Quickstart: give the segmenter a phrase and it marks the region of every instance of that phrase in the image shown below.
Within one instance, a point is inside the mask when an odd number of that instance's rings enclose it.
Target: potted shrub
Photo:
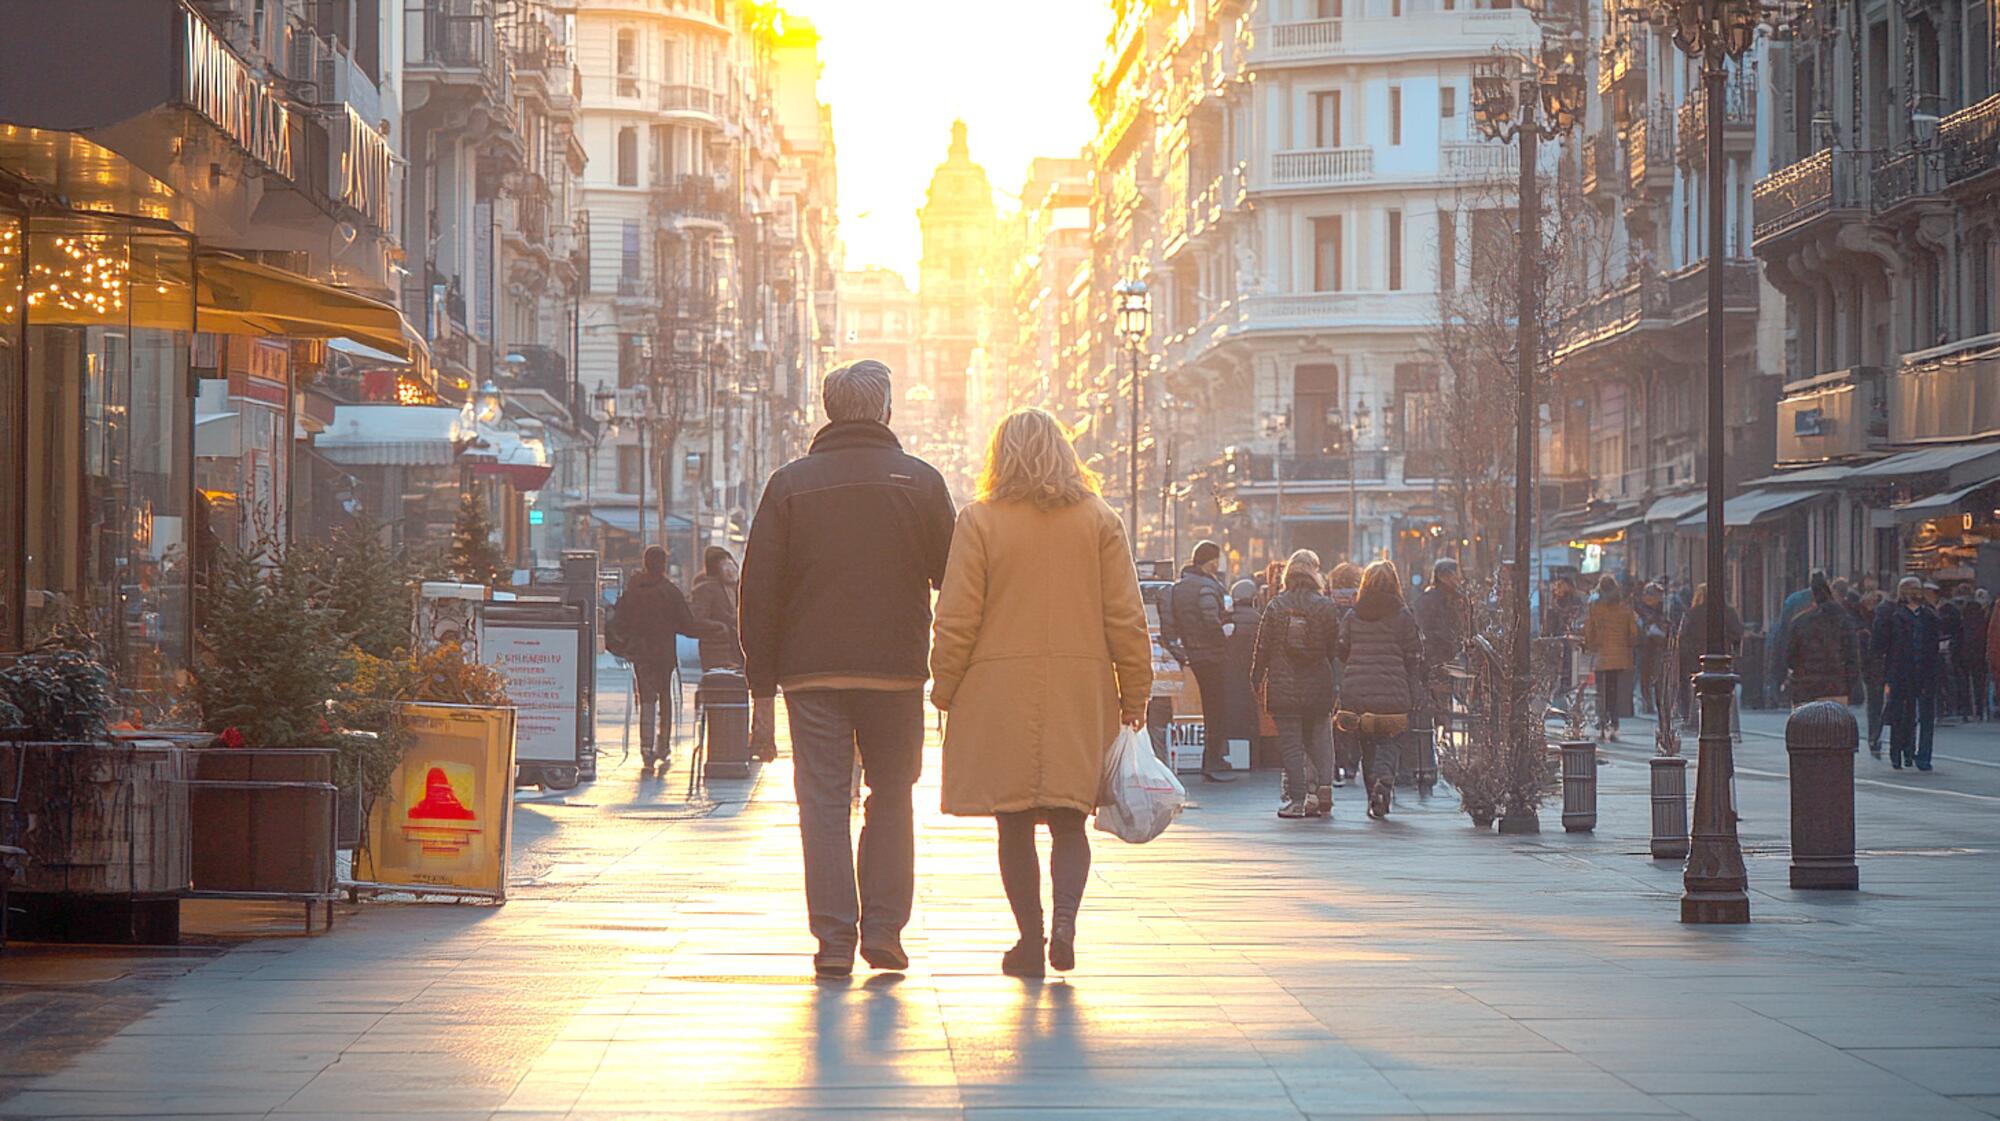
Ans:
[[[331,707],[354,673],[334,608],[330,607],[325,558],[312,545],[281,549],[264,543],[249,549],[220,551],[204,580],[193,697],[204,727],[217,735],[216,747],[196,752],[193,881],[197,894],[331,899],[334,886],[335,782],[345,747]]]
[[[112,677],[103,664],[81,649],[46,647],[23,654],[0,668],[0,724],[11,725],[12,750],[21,753],[14,844],[25,851],[9,904],[21,914],[16,935],[74,940],[172,942],[178,937],[178,900],[187,890],[189,875],[189,821],[185,754],[179,746],[155,740],[112,741],[105,723],[113,698]]]

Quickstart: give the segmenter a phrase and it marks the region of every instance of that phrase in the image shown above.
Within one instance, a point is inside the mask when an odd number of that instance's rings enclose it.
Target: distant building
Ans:
[[[983,168],[971,160],[964,121],[953,123],[947,157],[935,170],[919,219],[923,243],[918,290],[921,319],[920,381],[933,394],[938,417],[965,422],[969,399],[968,380],[982,342],[983,317],[987,311],[998,266],[996,255],[998,230],[991,185]]]
[[[889,366],[898,394],[920,384],[915,364],[918,317],[917,298],[900,274],[878,265],[839,274],[839,335],[835,345],[836,361],[842,363],[863,359],[875,359]]]

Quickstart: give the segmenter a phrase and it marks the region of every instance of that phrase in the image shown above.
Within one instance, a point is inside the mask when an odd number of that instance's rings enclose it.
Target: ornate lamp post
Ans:
[[[1263,429],[1266,436],[1275,437],[1277,449],[1273,462],[1274,476],[1276,487],[1272,536],[1274,547],[1273,559],[1281,561],[1286,560],[1284,522],[1284,461],[1292,420],[1290,411],[1268,413],[1263,420]]]
[[[1545,45],[1537,59],[1502,54],[1481,64],[1474,73],[1471,103],[1476,125],[1489,140],[1519,141],[1519,228],[1517,294],[1517,424],[1513,591],[1512,712],[1520,714],[1529,707],[1531,695],[1530,580],[1537,425],[1534,379],[1541,348],[1538,299],[1541,245],[1538,164],[1539,142],[1568,135],[1583,111],[1585,92],[1580,64],[1581,31],[1561,45]],[[1509,806],[1499,826],[1502,833],[1532,833],[1540,831],[1533,805]]]
[[[1697,780],[1689,857],[1684,870],[1683,923],[1748,923],[1747,879],[1732,800],[1733,752],[1729,723],[1737,679],[1725,638],[1724,464],[1725,460],[1723,277],[1725,226],[1725,159],[1723,142],[1726,60],[1740,60],[1754,42],[1766,12],[1759,0],[1657,0],[1637,13],[1671,34],[1677,48],[1701,61],[1705,92],[1708,190],[1707,425],[1708,442],[1706,528],[1706,644],[1694,682],[1699,708]]]
[[[1117,285],[1117,331],[1126,341],[1130,359],[1131,395],[1130,441],[1128,449],[1129,483],[1127,540],[1136,553],[1138,546],[1139,511],[1138,454],[1140,439],[1141,379],[1141,354],[1150,316],[1148,289],[1143,281],[1133,279]]]
[[[1347,480],[1349,485],[1349,509],[1346,550],[1349,560],[1359,564],[1362,560],[1358,546],[1358,492],[1356,460],[1362,443],[1371,427],[1371,414],[1363,398],[1357,397],[1351,424],[1337,403],[1327,406],[1324,421],[1327,431],[1332,435],[1339,449],[1345,452]]]

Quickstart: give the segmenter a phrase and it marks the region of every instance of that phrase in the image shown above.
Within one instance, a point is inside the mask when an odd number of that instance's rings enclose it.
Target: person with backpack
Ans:
[[[1408,728],[1410,714],[1425,702],[1422,639],[1416,618],[1404,602],[1400,576],[1392,560],[1379,560],[1366,567],[1354,608],[1340,620],[1335,654],[1345,663],[1335,727],[1356,736],[1363,752],[1363,778],[1368,791],[1368,816],[1378,820],[1388,816],[1395,777],[1398,742]]]
[[[1325,579],[1326,593],[1334,605],[1336,619],[1343,618],[1356,602],[1363,573],[1362,567],[1350,561],[1342,561],[1334,566]],[[1359,771],[1361,764],[1360,751],[1354,737],[1344,732],[1336,725],[1333,732],[1335,762],[1334,787],[1345,787],[1348,778]],[[1345,661],[1337,657],[1333,663],[1335,695],[1340,696]]]
[[[656,764],[663,777],[672,762],[671,743],[660,745],[658,732],[662,721],[662,698],[670,691],[677,654],[677,638],[680,634],[703,640],[714,628],[697,623],[681,590],[666,576],[667,554],[664,548],[655,544],[644,551],[642,570],[635,574],[615,606],[606,629],[606,650],[631,662],[639,704],[639,728],[642,763],[641,777],[650,777]]]
[[[1292,553],[1284,570],[1283,591],[1267,606],[1257,626],[1251,665],[1251,681],[1261,689],[1276,726],[1284,773],[1285,802],[1277,812],[1280,818],[1332,817],[1334,760],[1329,719],[1335,703],[1333,659],[1340,626],[1332,601],[1321,592],[1319,556],[1307,549]]]
[[[1227,701],[1227,618],[1225,588],[1218,575],[1222,552],[1216,542],[1205,539],[1195,545],[1189,561],[1168,593],[1160,611],[1162,642],[1194,674],[1201,701],[1204,735],[1202,773],[1206,782],[1233,782],[1226,756],[1225,712]]]

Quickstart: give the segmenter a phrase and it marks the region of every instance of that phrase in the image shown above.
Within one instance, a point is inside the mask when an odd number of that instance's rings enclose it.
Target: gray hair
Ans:
[[[823,384],[823,400],[827,419],[832,422],[853,421],[873,421],[886,424],[890,417],[891,397],[890,370],[881,361],[864,359],[842,365],[827,374]]]

